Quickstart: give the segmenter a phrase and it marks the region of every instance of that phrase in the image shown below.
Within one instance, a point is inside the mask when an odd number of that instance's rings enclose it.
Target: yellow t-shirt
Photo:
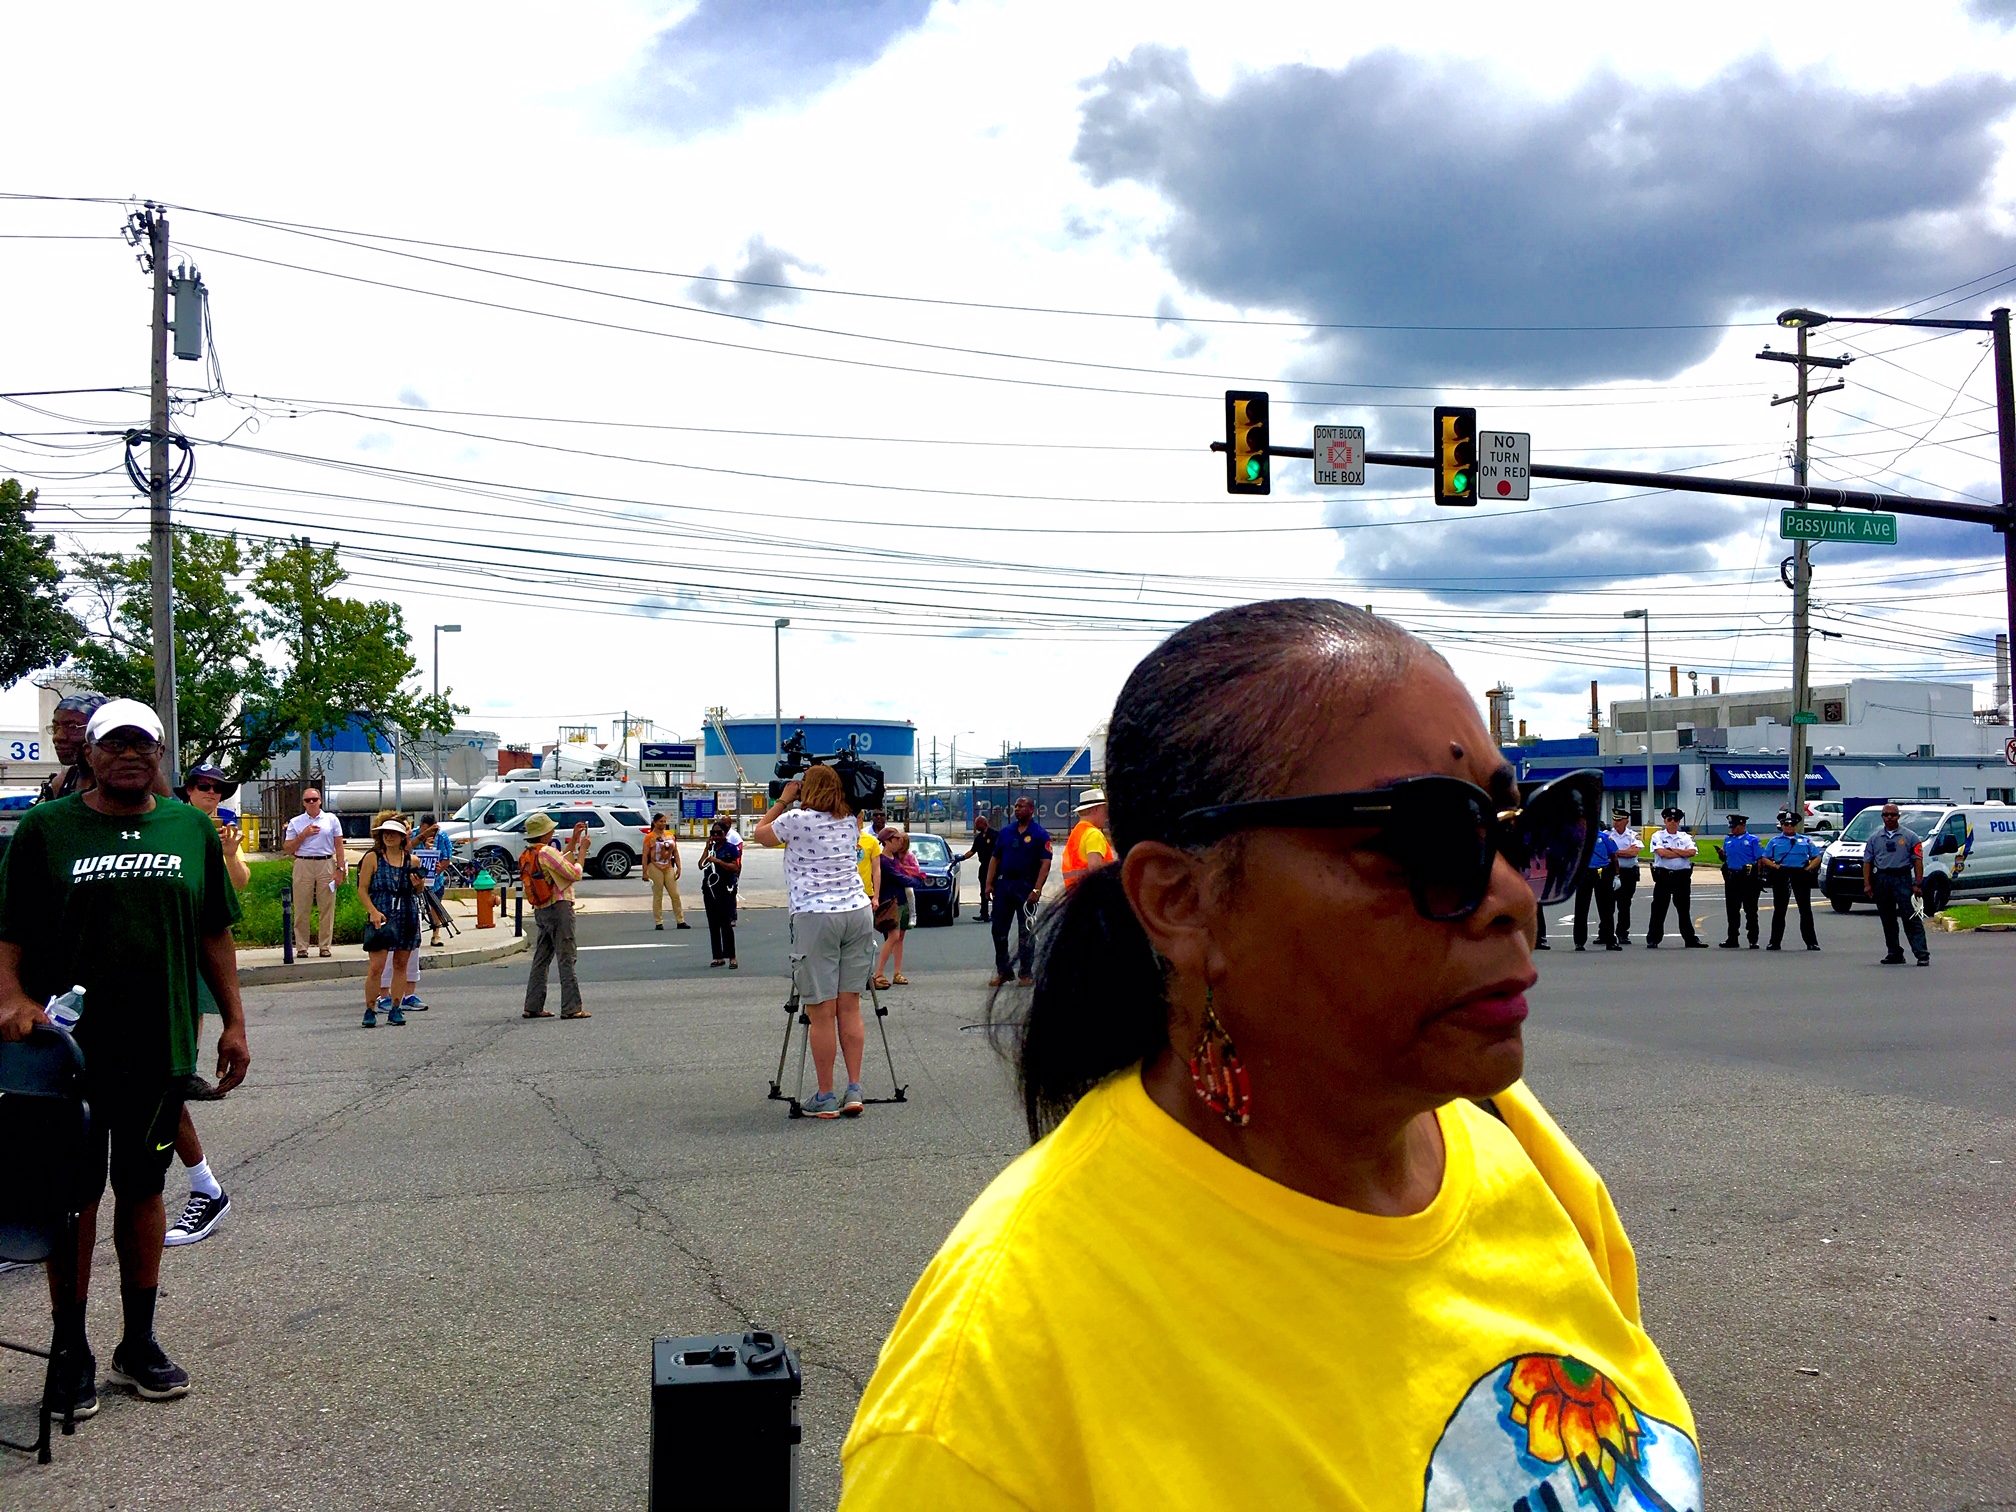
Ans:
[[[1447,1161],[1441,1192],[1422,1213],[1389,1219],[1328,1205],[1270,1181],[1213,1150],[1153,1104],[1134,1070],[1106,1081],[977,1198],[915,1287],[886,1344],[843,1448],[843,1512],[957,1508],[967,1512],[1204,1508],[1463,1509],[1658,1507],[1647,1486],[1675,1510],[1701,1507],[1700,1468],[1689,1406],[1639,1323],[1634,1257],[1600,1179],[1521,1083],[1494,1099],[1504,1121],[1465,1101],[1439,1110]]]
[[[871,899],[876,897],[876,876],[883,847],[870,828],[864,826],[859,832],[857,865],[862,881],[863,887]]]

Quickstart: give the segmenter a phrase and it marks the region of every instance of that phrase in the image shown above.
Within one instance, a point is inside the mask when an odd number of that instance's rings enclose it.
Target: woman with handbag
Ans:
[[[884,991],[894,985],[909,985],[903,973],[903,943],[911,922],[911,885],[924,880],[922,868],[910,853],[907,833],[892,826],[883,829],[878,837],[881,847],[881,902],[876,913],[876,928],[885,936],[873,985]]]
[[[420,935],[419,892],[426,886],[422,866],[409,852],[407,825],[389,810],[373,819],[372,849],[360,862],[357,889],[367,909],[368,924],[362,945],[369,958],[365,984],[366,1007],[361,1027],[377,1027],[377,1010],[385,1009],[387,1024],[402,1027],[407,1019],[397,999],[379,994],[389,955],[394,982],[403,977]]]

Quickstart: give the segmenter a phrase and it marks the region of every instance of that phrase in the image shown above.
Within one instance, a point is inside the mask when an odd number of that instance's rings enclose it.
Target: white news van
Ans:
[[[1938,912],[1955,898],[1980,898],[2016,894],[2016,808],[2004,804],[1956,805],[1920,800],[1898,801],[1901,824],[1923,840],[1923,904],[1926,912]],[[1866,842],[1882,828],[1880,804],[1861,809],[1826,850],[1822,873],[1824,892],[1837,912],[1848,912],[1856,902],[1864,902],[1862,870]]]
[[[642,812],[648,817],[653,813],[643,785],[633,780],[552,777],[536,769],[525,768],[481,785],[472,797],[446,821],[453,833],[466,826],[494,828],[530,809],[577,805],[632,808]]]

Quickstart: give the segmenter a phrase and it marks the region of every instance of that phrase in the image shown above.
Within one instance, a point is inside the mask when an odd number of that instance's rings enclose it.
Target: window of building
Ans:
[[[1992,802],[2001,802],[2007,804],[2016,803],[2016,789],[2006,788],[1989,788],[1986,792],[1986,800]]]
[[[1738,810],[1743,800],[1742,795],[1738,790],[1717,785],[1713,790],[1713,806],[1715,810],[1725,812]]]
[[[1917,797],[1921,800],[1939,800],[1942,792],[1938,786],[1920,786],[1917,790]]]

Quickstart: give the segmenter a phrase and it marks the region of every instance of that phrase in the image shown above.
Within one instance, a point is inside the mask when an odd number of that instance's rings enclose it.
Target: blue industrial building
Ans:
[[[910,786],[918,780],[915,727],[912,721],[869,718],[787,716],[782,722],[782,735],[787,741],[802,729],[809,753],[823,756],[851,743],[862,756],[880,765],[890,786]],[[712,721],[705,722],[699,779],[709,784],[732,785],[737,781],[736,760],[746,781],[761,783],[769,781],[778,758],[777,727],[773,716],[730,717],[722,721],[734,756],[723,746],[721,732]]]
[[[1019,747],[1011,749],[1002,757],[988,758],[985,764],[990,769],[1016,768],[1023,779],[1054,779],[1064,777],[1088,777],[1093,773],[1092,752],[1088,746],[1083,748],[1069,747]]]

